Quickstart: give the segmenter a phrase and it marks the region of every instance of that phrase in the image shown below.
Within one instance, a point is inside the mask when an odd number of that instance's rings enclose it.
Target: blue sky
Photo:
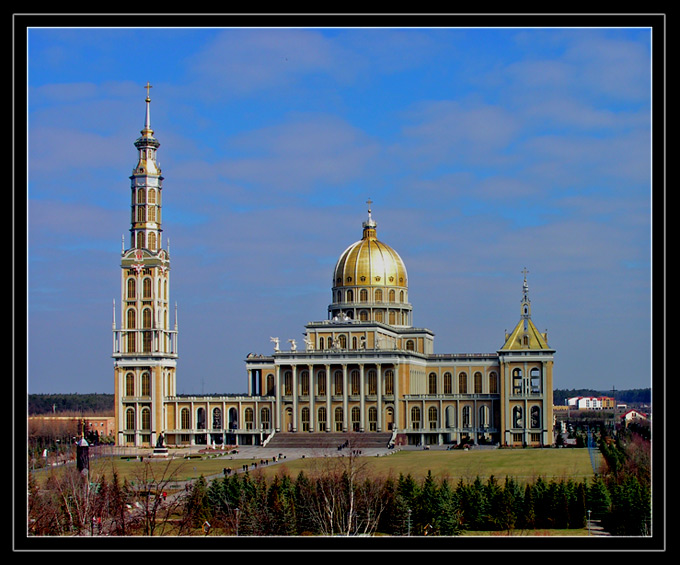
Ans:
[[[406,263],[415,325],[435,331],[435,353],[494,352],[519,319],[523,268],[528,268],[534,322],[556,350],[555,388],[638,388],[650,386],[651,214],[651,30],[642,28],[494,28],[350,28],[160,28],[45,28],[28,30],[27,90],[28,378],[28,392],[113,392],[111,323],[114,299],[119,323],[121,236],[129,237],[129,177],[137,158],[133,144],[143,126],[145,83],[151,82],[151,118],[164,177],[163,240],[171,242],[171,300],[178,304],[179,332],[178,393],[237,393],[246,391],[245,355],[272,351],[271,336],[300,341],[306,322],[326,319],[333,265],[345,247],[359,239],[369,197],[381,240],[397,250]]]

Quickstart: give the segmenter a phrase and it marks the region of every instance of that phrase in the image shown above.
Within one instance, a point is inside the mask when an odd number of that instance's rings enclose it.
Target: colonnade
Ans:
[[[374,428],[369,431],[385,431],[391,424],[399,421],[399,386],[398,377],[399,364],[392,362],[351,362],[319,364],[311,363],[278,363],[271,369],[249,369],[249,394],[256,394],[258,383],[260,394],[275,396],[275,427],[277,431],[340,431],[345,432],[353,430],[352,409],[359,408],[358,431],[368,431],[372,422]],[[374,407],[375,420],[369,423],[368,412]],[[325,410],[325,425],[319,417],[320,407]],[[342,418],[339,422],[335,416],[339,407],[342,412]],[[286,411],[292,412],[292,417],[287,422]],[[305,408],[309,419],[303,419],[302,415]],[[304,376],[305,382],[300,381]]]

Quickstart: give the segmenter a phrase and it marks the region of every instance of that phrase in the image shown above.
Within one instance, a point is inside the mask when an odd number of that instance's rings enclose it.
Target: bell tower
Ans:
[[[550,445],[552,441],[553,413],[552,407],[553,393],[553,367],[555,350],[549,346],[547,332],[539,332],[532,319],[526,268],[522,272],[524,276],[522,291],[520,319],[512,332],[505,334],[505,341],[498,354],[501,377],[501,400],[502,404],[501,439],[504,445]]]
[[[120,324],[116,326],[116,308],[114,300],[113,325],[113,349],[115,384],[115,413],[118,445],[154,445],[162,430],[165,419],[163,399],[176,394],[177,326],[176,308],[172,314],[169,297],[170,261],[169,250],[162,247],[162,174],[157,158],[158,142],[150,125],[150,94],[151,84],[147,83],[145,122],[141,135],[134,143],[137,150],[137,162],[131,174],[131,221],[129,243],[127,247],[123,238],[121,254]]]

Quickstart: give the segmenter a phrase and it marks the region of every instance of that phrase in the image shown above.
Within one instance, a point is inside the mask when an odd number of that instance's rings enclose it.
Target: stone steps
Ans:
[[[336,449],[340,446],[344,446],[349,449],[387,448],[392,436],[391,432],[346,433],[336,432],[279,432],[268,442],[267,447],[276,449],[281,448]]]

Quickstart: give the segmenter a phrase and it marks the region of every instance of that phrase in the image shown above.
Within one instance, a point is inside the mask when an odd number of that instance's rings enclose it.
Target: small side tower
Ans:
[[[131,176],[131,221],[129,247],[123,242],[121,257],[121,282],[120,325],[116,327],[114,301],[113,328],[113,350],[115,381],[115,414],[117,430],[118,445],[153,446],[161,433],[164,420],[163,399],[176,394],[177,325],[176,308],[172,327],[169,294],[170,257],[168,250],[163,248],[161,237],[162,183],[163,179],[157,157],[158,143],[150,126],[150,86],[147,82],[146,110],[144,127],[134,144],[139,155]]]
[[[555,350],[550,348],[547,339],[547,332],[540,333],[532,321],[526,267],[523,271],[524,277],[520,319],[512,332],[505,334],[505,343],[498,352],[501,377],[501,400],[502,406],[501,441],[504,445],[525,446],[550,446],[553,442],[553,366]]]

